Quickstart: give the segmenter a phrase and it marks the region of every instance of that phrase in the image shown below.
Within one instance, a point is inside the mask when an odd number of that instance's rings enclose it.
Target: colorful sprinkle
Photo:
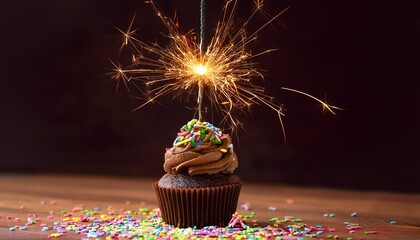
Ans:
[[[193,147],[194,147],[208,141],[213,142],[219,145],[223,142],[220,140],[228,137],[224,134],[223,134],[221,130],[210,123],[198,121],[197,119],[193,119],[181,128],[174,141],[172,145],[178,147],[188,143],[191,143]],[[209,135],[211,137],[206,137]],[[226,152],[220,150],[224,153]]]
[[[326,239],[339,239],[339,235],[329,234],[337,229],[324,225],[309,225],[303,222],[300,218],[291,216],[277,217],[273,217],[269,219],[264,219],[270,223],[265,226],[259,225],[259,221],[255,218],[255,212],[249,212],[244,215],[237,213],[233,214],[232,218],[227,227],[223,227],[209,226],[201,228],[179,228],[166,224],[162,220],[159,209],[140,208],[135,210],[128,210],[120,209],[109,206],[104,212],[97,212],[101,209],[91,210],[86,209],[80,210],[76,208],[77,216],[70,216],[66,210],[61,211],[62,215],[54,216],[63,220],[61,221],[50,221],[46,222],[38,216],[34,214],[28,214],[28,221],[25,225],[9,227],[9,231],[27,230],[29,225],[34,224],[40,219],[39,228],[34,227],[31,231],[39,231],[44,232],[48,238],[66,238],[66,234],[79,234],[82,239],[93,238],[97,238],[109,240],[116,239],[228,239],[266,239],[301,240],[309,238]],[[358,233],[362,228],[359,223],[345,222],[342,228],[347,230],[349,234]],[[251,209],[249,201],[239,207],[248,211]],[[369,230],[365,230],[359,233],[369,234],[377,234],[379,231]],[[340,236],[340,239],[353,239],[347,236],[343,237]],[[268,210],[272,211],[277,208],[269,206]],[[333,217],[328,212],[326,217]]]

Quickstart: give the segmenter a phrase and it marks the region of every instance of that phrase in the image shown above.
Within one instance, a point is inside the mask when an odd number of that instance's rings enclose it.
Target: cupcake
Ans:
[[[211,124],[193,119],[181,128],[171,148],[167,149],[165,155],[164,169],[166,173],[159,181],[153,184],[157,197],[162,216],[164,222],[179,227],[200,227],[213,225],[218,226],[227,226],[232,215],[236,211],[237,203],[242,183],[239,177],[233,174],[238,165],[237,159],[230,136],[222,133],[222,131]]]

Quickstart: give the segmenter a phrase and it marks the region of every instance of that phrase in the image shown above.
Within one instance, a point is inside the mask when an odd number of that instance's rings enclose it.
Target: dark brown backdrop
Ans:
[[[279,47],[280,51],[257,59],[267,71],[266,84],[269,92],[287,108],[285,122],[289,142],[283,143],[279,124],[275,113],[264,107],[254,107],[250,116],[243,116],[245,131],[239,132],[240,142],[234,143],[241,163],[238,172],[244,179],[298,184],[414,191],[419,191],[419,106],[418,54],[418,27],[419,5],[417,1],[266,1],[267,11],[274,14],[289,6],[289,10],[280,18],[286,29],[275,23],[282,40],[269,28],[259,34],[260,38],[252,46],[252,50]],[[0,65],[1,93],[0,172],[39,172],[99,174],[159,177],[163,172],[162,167],[164,148],[170,146],[178,130],[193,114],[183,103],[166,98],[161,103],[135,112],[129,112],[141,102],[131,101],[126,91],[115,91],[115,84],[105,75],[112,68],[107,58],[117,59],[119,44],[118,33],[114,26],[125,28],[137,10],[135,26],[139,28],[138,37],[146,41],[162,40],[161,34],[165,29],[149,7],[141,1],[68,0],[52,1],[7,0],[0,3]],[[199,0],[173,1],[158,1],[157,5],[171,17],[176,10],[183,32],[199,26]],[[321,113],[320,106],[307,98],[279,90],[282,85],[302,90],[322,98],[326,95],[332,103],[347,109],[336,116]],[[219,15],[221,1],[209,1],[208,10],[210,29]],[[243,19],[250,15],[252,1],[240,1],[237,17]],[[257,17],[251,30],[264,22],[262,17]]]

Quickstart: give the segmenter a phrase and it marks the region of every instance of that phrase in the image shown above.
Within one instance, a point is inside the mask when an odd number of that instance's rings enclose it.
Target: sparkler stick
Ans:
[[[200,3],[200,61],[202,64],[203,54],[204,56],[206,50],[205,33],[206,28],[205,27],[206,18],[205,13],[205,4],[206,6],[205,0],[201,0]],[[198,94],[197,98],[198,106],[198,110],[199,120],[202,121],[202,111],[203,91],[203,86],[201,82],[199,82],[198,85]]]

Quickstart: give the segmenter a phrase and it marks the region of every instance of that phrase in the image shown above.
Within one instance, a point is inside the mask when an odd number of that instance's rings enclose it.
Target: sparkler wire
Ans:
[[[205,11],[206,5],[205,0],[200,0],[200,56],[201,60],[206,50],[205,35],[205,24],[206,20]],[[202,121],[202,111],[203,91],[203,86],[199,81],[198,88],[198,98],[197,96],[198,110],[199,120]]]

